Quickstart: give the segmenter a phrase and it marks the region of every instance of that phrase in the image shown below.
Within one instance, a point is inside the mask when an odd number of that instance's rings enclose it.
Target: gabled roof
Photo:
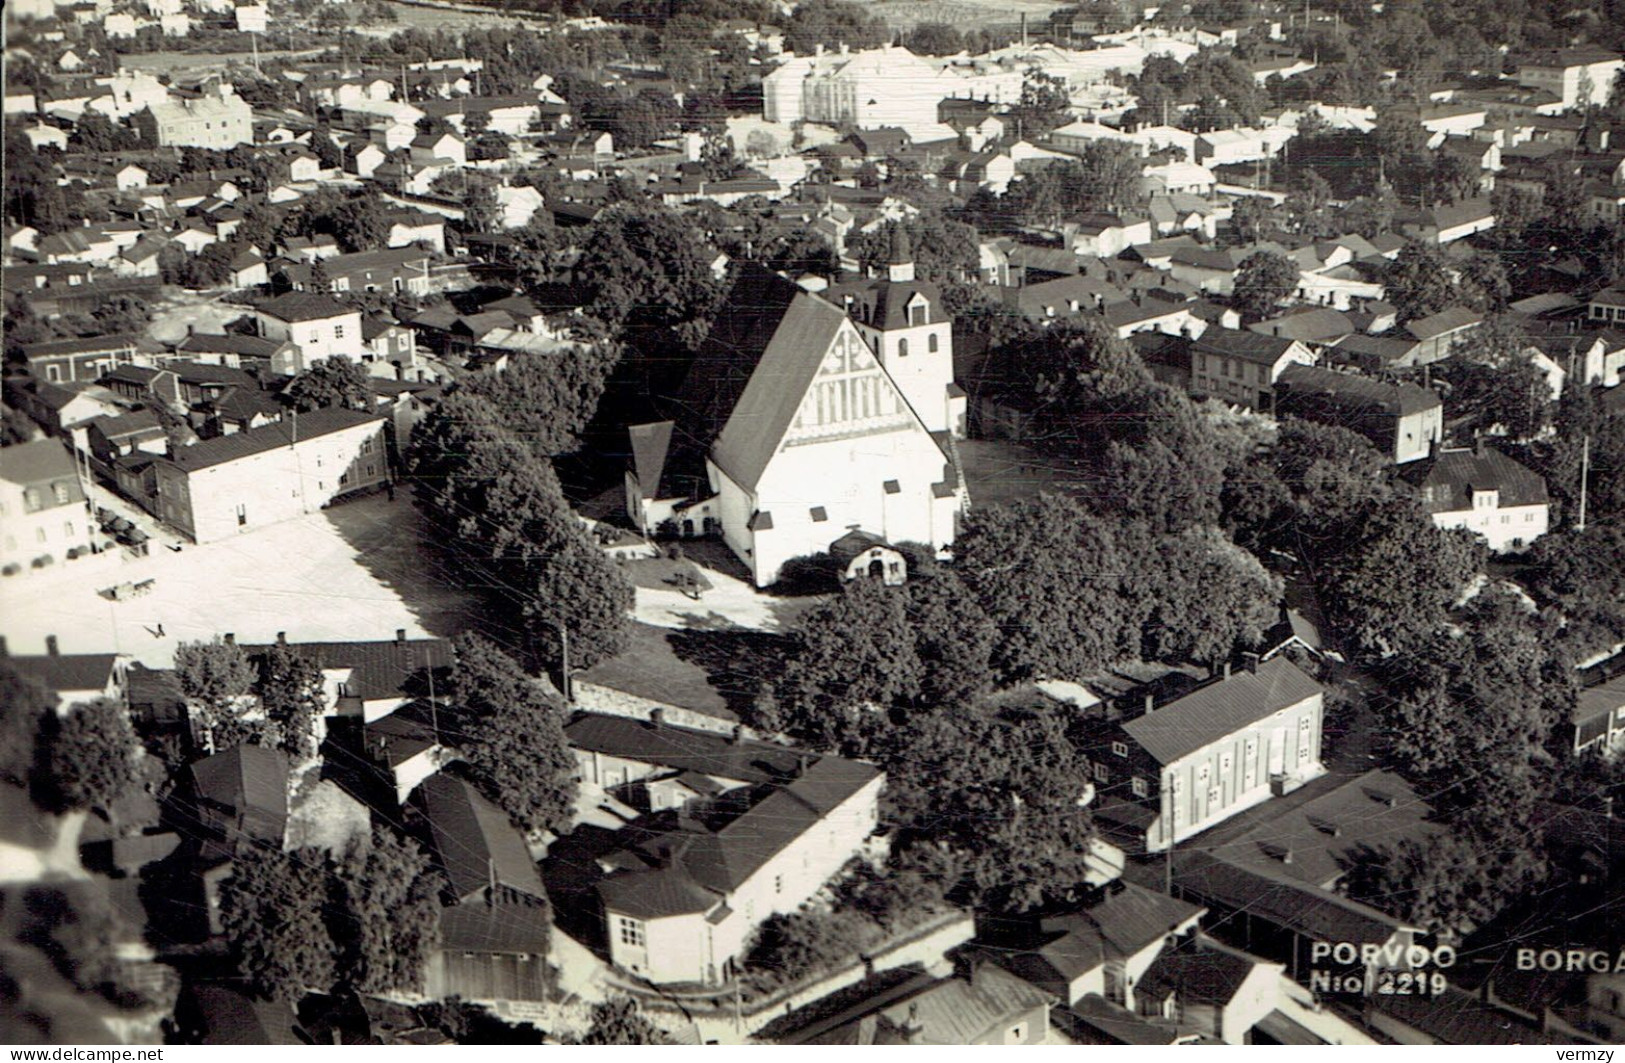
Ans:
[[[199,798],[240,813],[251,808],[285,820],[288,810],[288,788],[289,766],[286,757],[278,750],[257,745],[239,745],[193,763],[190,769]]]
[[[1478,325],[1483,321],[1483,315],[1463,307],[1452,307],[1430,316],[1414,320],[1406,325],[1407,332],[1418,340],[1427,340],[1462,329]]]
[[[382,416],[336,407],[328,407],[260,427],[200,442],[190,446],[175,448],[165,460],[185,472],[193,472],[325,435],[385,420]]]
[[[62,441],[55,439],[42,439],[0,448],[0,480],[19,485],[30,485],[61,479],[71,480],[77,485],[77,478],[73,460]]]
[[[1405,416],[1442,406],[1441,399],[1432,390],[1412,384],[1390,383],[1351,373],[1303,365],[1291,365],[1283,371],[1278,381],[1281,410],[1292,413],[1293,402],[1311,402],[1322,403],[1352,412],[1377,413],[1393,416]]]
[[[668,459],[675,423],[670,421],[630,426],[628,430],[632,451],[631,466],[645,499],[681,497],[686,492],[675,484],[668,474]]]
[[[135,349],[134,337],[124,334],[54,340],[26,345],[22,349],[25,356],[29,359],[84,353],[109,353]]]
[[[280,350],[287,346],[286,342],[254,336],[231,333],[191,333],[176,346],[177,352],[194,353],[225,353],[258,358],[271,358]]]
[[[9,657],[9,663],[20,673],[37,681],[51,692],[60,694],[71,691],[101,690],[108,686],[119,658],[114,654],[69,654],[65,655],[26,655]]]
[[[570,747],[646,764],[698,772],[707,776],[747,783],[780,781],[794,777],[802,755],[792,748],[747,739],[735,741],[728,735],[602,714],[584,713],[576,715],[564,728]]]
[[[1484,447],[1481,452],[1472,449],[1444,450],[1430,461],[1418,463],[1417,471],[1408,474],[1418,486],[1432,493],[1424,496],[1424,506],[1429,513],[1453,512],[1472,509],[1474,491],[1498,491],[1500,507],[1542,505],[1549,501],[1546,483],[1542,477],[1494,448]]]
[[[285,322],[297,322],[326,319],[360,312],[329,296],[308,292],[295,291],[283,294],[262,304],[257,308],[260,312]]]
[[[1162,707],[1120,725],[1123,731],[1161,764],[1169,764],[1251,724],[1322,692],[1321,686],[1283,656],[1258,665],[1256,673],[1243,670],[1199,688]]]
[[[490,886],[503,886],[537,898],[547,897],[538,872],[523,838],[507,815],[465,781],[441,773],[429,777],[416,789],[414,798],[427,820],[437,864],[444,870],[454,895],[462,902]]]
[[[405,696],[416,693],[416,684],[424,679],[430,668],[439,673],[451,667],[453,661],[452,644],[444,638],[378,641],[291,643],[288,648],[324,669],[352,669],[345,687],[350,696],[368,700]],[[244,645],[243,650],[252,657],[264,655],[273,648],[269,645]]]
[[[1296,341],[1289,338],[1263,335],[1250,331],[1213,327],[1205,330],[1202,335],[1193,342],[1193,350],[1197,352],[1217,354],[1271,367],[1294,346]]]

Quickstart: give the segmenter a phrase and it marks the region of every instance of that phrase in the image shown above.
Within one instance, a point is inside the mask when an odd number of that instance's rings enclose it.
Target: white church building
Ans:
[[[858,531],[878,543],[923,543],[940,550],[953,543],[966,496],[953,441],[963,434],[965,398],[952,379],[951,325],[935,285],[915,279],[905,240],[898,240],[885,278],[835,287],[822,298],[757,265],[744,266],[666,421],[630,426],[631,458],[626,476],[626,510],[636,525],[648,535],[720,536],[748,567],[757,586],[770,585],[791,558],[828,553],[836,542]]]

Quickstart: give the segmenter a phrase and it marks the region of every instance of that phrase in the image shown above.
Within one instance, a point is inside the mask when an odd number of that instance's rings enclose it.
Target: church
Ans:
[[[744,265],[664,420],[629,427],[630,459],[626,477],[626,511],[647,536],[720,536],[749,569],[758,588],[774,583],[787,560],[849,547],[856,538],[895,557],[888,545],[914,541],[942,550],[953,542],[967,498],[954,443],[964,434],[965,396],[952,379],[952,328],[935,285],[916,279],[905,237],[897,237],[885,276],[833,287],[823,298],[758,265]]]

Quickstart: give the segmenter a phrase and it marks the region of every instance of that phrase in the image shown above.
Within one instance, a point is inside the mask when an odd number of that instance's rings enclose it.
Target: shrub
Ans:
[[[13,576],[17,574],[21,571],[21,566],[16,563],[9,563],[0,569],[0,575],[9,576]]]

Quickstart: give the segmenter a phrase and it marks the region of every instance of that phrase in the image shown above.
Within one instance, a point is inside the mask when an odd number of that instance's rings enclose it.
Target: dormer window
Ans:
[[[928,324],[928,305],[923,301],[909,307],[909,322],[911,326],[918,326]]]

